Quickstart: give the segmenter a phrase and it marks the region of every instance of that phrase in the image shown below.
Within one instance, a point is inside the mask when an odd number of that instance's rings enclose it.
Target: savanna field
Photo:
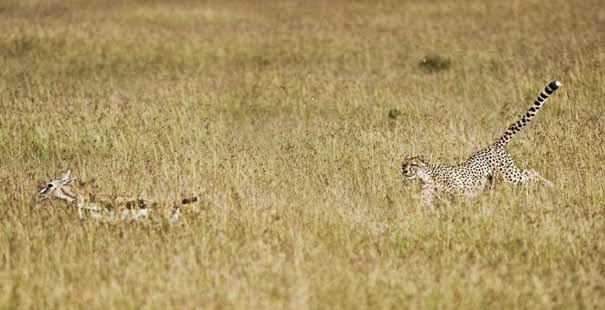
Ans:
[[[408,308],[596,309],[605,307],[605,6],[601,0],[576,1],[114,1],[2,0],[0,8],[0,308],[160,308],[309,309]],[[564,83],[530,125],[514,138],[508,148],[521,167],[534,169],[556,184],[553,189],[537,184],[515,186],[496,180],[494,188],[476,199],[445,201],[432,209],[419,205],[420,184],[400,177],[401,160],[408,155],[424,155],[432,161],[455,163],[491,143],[530,106],[538,93],[554,78]],[[106,223],[78,217],[72,205],[36,201],[35,194],[48,180],[59,177],[69,167],[89,191],[167,199],[196,194],[201,201],[185,210],[181,224],[157,217],[147,221]]]

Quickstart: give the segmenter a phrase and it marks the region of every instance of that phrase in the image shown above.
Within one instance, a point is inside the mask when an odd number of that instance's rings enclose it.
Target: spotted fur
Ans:
[[[406,179],[419,179],[422,185],[421,200],[422,204],[431,204],[436,194],[445,193],[460,196],[473,197],[485,190],[491,183],[496,174],[502,175],[505,181],[516,184],[536,180],[541,181],[548,186],[552,186],[551,182],[543,178],[533,170],[523,170],[517,167],[506,148],[512,137],[530,122],[548,99],[562,84],[558,81],[551,81],[539,95],[533,104],[521,119],[510,125],[501,137],[492,145],[475,153],[465,161],[456,165],[432,164],[420,157],[408,157],[403,161],[401,173]]]

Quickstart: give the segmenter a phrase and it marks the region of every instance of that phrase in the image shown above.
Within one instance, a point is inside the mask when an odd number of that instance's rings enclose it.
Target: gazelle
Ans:
[[[183,199],[177,202],[158,202],[141,198],[133,197],[123,197],[99,194],[90,194],[86,195],[80,186],[76,178],[72,176],[71,170],[67,170],[61,179],[53,180],[49,181],[45,186],[38,191],[37,197],[40,199],[51,199],[61,200],[76,207],[80,218],[90,215],[92,217],[101,220],[115,221],[116,220],[137,220],[149,218],[151,212],[161,212],[168,215],[173,222],[181,220],[181,206],[198,201],[198,197],[192,197]]]

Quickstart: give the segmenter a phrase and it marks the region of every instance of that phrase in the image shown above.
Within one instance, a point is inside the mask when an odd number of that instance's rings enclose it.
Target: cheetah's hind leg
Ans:
[[[543,182],[544,185],[548,187],[554,187],[554,184],[548,180],[544,178],[539,174],[533,170],[523,170],[517,167],[515,163],[508,153],[505,153],[500,160],[499,167],[499,171],[507,182],[516,184],[521,183],[526,183],[534,180]]]
[[[529,169],[531,170],[526,170],[525,169],[524,174],[527,174],[529,179],[541,181],[545,186],[549,188],[553,188],[554,186],[553,182],[550,181],[541,176],[541,175],[534,170]]]

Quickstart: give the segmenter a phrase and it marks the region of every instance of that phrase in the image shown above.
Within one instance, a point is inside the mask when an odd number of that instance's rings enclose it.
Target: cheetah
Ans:
[[[72,176],[71,170],[67,170],[61,179],[52,180],[39,190],[37,196],[39,200],[60,200],[76,207],[80,218],[87,216],[100,220],[112,222],[118,220],[139,220],[148,218],[152,210],[163,212],[170,216],[171,222],[176,222],[180,220],[181,216],[181,207],[197,201],[198,197],[192,197],[183,199],[177,202],[163,202],[163,203],[136,197],[122,197],[103,194],[90,194],[86,195],[75,177]]]
[[[561,86],[561,82],[556,80],[549,83],[536,99],[534,103],[520,119],[509,126],[504,133],[490,146],[473,154],[464,162],[454,165],[437,164],[428,162],[420,156],[406,157],[402,164],[401,173],[405,179],[416,179],[420,181],[422,189],[421,194],[421,205],[432,205],[435,196],[441,194],[447,194],[455,196],[475,197],[490,186],[496,174],[502,175],[505,181],[515,184],[524,183],[531,181],[542,181],[544,185],[552,188],[553,184],[532,170],[521,170],[515,163],[506,148],[512,137],[530,122],[552,94]]]

